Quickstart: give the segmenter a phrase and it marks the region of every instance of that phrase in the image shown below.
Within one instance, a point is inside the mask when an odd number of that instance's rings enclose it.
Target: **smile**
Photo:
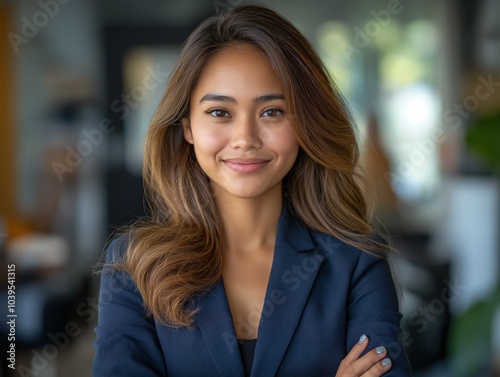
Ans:
[[[241,173],[251,173],[256,171],[260,169],[266,165],[270,161],[264,160],[222,160],[228,167],[234,171]]]

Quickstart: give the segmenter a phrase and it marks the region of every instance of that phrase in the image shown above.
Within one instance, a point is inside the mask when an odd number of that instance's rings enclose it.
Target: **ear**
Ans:
[[[190,126],[190,122],[188,117],[186,117],[182,119],[182,124],[184,137],[187,142],[191,144],[193,144],[194,143],[192,134]]]

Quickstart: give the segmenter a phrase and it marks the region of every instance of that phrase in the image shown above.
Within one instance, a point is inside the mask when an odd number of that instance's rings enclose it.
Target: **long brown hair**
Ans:
[[[188,116],[191,95],[207,62],[221,50],[236,44],[249,44],[258,48],[264,53],[282,84],[293,129],[299,144],[299,153],[294,165],[283,181],[285,199],[294,213],[311,229],[333,235],[346,243],[384,258],[387,249],[374,239],[366,201],[357,182],[358,148],[353,124],[345,103],[311,45],[292,24],[270,9],[253,5],[245,5],[212,17],[201,23],[184,44],[172,73],[168,86],[148,129],[146,140],[143,174],[146,194],[151,215],[128,228],[127,253],[121,265],[131,276],[139,289],[148,312],[167,326],[191,326],[196,308],[190,307],[193,297],[213,287],[222,276],[222,223],[209,187],[208,179],[196,160],[192,145],[185,141],[182,128],[182,119]]]

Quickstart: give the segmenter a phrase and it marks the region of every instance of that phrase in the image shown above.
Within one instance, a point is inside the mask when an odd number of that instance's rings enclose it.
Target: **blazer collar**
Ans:
[[[285,199],[279,220],[272,266],[259,327],[254,359],[251,376],[274,376],[281,362],[299,321],[311,289],[324,257],[316,251],[309,229],[295,216],[291,212]],[[222,278],[217,285],[198,300],[200,310],[195,317],[206,345],[209,349],[221,377],[245,376],[230,310]],[[295,271],[296,266],[307,266],[307,279],[299,278]]]

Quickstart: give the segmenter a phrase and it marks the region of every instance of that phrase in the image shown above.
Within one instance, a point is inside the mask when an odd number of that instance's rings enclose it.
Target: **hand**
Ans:
[[[341,362],[337,371],[336,377],[379,377],[386,373],[392,366],[390,359],[384,358],[387,353],[386,349],[383,347],[378,347],[359,358],[360,354],[368,347],[369,340],[364,334],[358,342]]]

